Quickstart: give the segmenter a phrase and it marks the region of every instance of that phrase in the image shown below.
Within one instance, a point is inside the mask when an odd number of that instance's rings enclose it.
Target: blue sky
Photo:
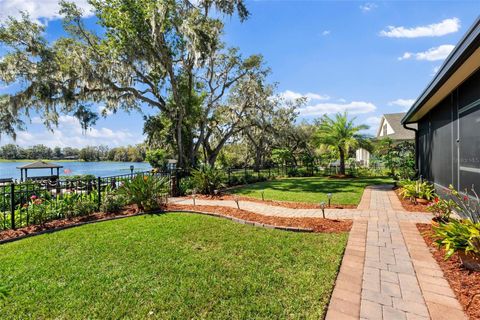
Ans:
[[[279,90],[287,97],[306,95],[310,98],[307,106],[301,110],[301,118],[310,121],[325,112],[330,113],[346,110],[357,117],[359,123],[365,123],[371,126],[370,133],[374,133],[381,114],[405,111],[432,79],[436,70],[480,13],[480,1],[402,1],[374,2],[352,1],[247,1],[251,16],[244,24],[233,18],[226,20],[225,41],[231,46],[239,46],[244,55],[261,53],[272,70],[271,81],[278,82]],[[92,130],[83,135],[78,124],[69,117],[62,117],[60,128],[53,134],[46,131],[36,118],[28,126],[28,131],[20,134],[17,142],[21,145],[29,145],[43,142],[49,145],[76,146],[106,144],[112,146],[142,142],[142,115],[119,113],[100,120]],[[61,26],[54,13],[57,9],[55,0],[0,0],[0,15],[15,14],[18,9],[29,10],[36,19],[48,19],[47,37],[53,40],[61,34]],[[9,139],[1,138],[0,145],[11,142]],[[86,0],[79,0],[79,4],[87,9]],[[12,89],[0,87],[0,92],[7,92]],[[94,18],[89,18],[88,23],[94,26]]]

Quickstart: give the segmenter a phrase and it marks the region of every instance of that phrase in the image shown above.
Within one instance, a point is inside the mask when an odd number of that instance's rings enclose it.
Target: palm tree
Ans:
[[[349,120],[347,112],[342,113],[337,113],[333,119],[326,115],[324,115],[318,122],[318,128],[315,136],[316,140],[319,144],[335,148],[338,150],[340,158],[340,174],[345,175],[345,155],[348,155],[350,149],[361,147],[368,147],[369,143],[366,136],[359,133],[360,131],[369,129],[369,125],[355,125],[355,117]]]

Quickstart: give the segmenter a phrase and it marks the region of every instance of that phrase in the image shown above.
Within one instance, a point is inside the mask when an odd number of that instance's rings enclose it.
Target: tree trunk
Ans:
[[[183,116],[181,110],[179,110],[179,113],[176,126],[177,126],[176,130],[177,132],[176,133],[177,137],[176,138],[177,142],[178,160],[178,167],[183,169],[185,168],[183,146],[182,134],[182,130]]]
[[[345,175],[345,154],[343,149],[341,148],[339,148],[340,162],[340,173],[341,175]]]

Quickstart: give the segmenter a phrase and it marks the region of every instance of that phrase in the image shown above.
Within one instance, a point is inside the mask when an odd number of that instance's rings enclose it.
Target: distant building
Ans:
[[[415,132],[407,129],[402,126],[401,121],[406,113],[393,113],[389,114],[383,114],[376,135],[376,139],[381,139],[388,138],[392,140],[394,144],[399,143],[406,141],[415,142]],[[370,162],[370,152],[361,148],[356,151],[356,161],[365,166],[369,166]],[[416,125],[411,125],[412,128],[416,129]]]

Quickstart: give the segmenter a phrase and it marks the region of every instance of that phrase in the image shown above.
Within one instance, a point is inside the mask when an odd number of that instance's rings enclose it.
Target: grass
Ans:
[[[238,188],[231,191],[237,194],[261,199],[261,192],[264,191],[265,199],[269,200],[318,203],[322,201],[328,202],[327,194],[332,193],[331,204],[348,205],[357,205],[360,201],[364,188],[369,185],[392,183],[392,179],[379,177],[363,178],[334,179],[326,177],[297,177],[293,178],[284,178],[276,180],[256,183]]]
[[[30,238],[0,246],[0,281],[6,285],[9,292],[7,297],[0,305],[1,319],[42,319],[46,318],[79,319],[91,318],[114,319],[122,318],[141,319],[149,318],[274,319],[284,318],[321,319],[325,312],[347,238],[347,234],[303,234],[264,229],[206,216],[175,213],[164,215],[150,215],[88,225],[45,235]]]

